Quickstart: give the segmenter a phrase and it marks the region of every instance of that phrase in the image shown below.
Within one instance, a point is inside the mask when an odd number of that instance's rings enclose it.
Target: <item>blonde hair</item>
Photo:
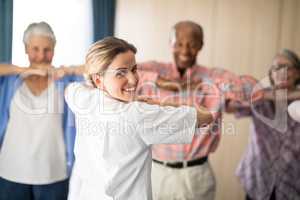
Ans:
[[[126,53],[124,52],[132,51],[135,55],[137,51],[136,47],[129,43],[124,40],[114,37],[107,37],[103,39],[98,41],[91,45],[86,56],[85,69],[85,77],[88,83],[95,87],[95,85],[92,78],[92,75],[95,74],[103,73],[108,67],[112,62],[117,55],[121,53]]]

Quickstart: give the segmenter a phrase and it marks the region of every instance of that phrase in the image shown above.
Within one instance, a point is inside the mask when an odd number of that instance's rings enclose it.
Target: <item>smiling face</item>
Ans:
[[[270,72],[271,80],[272,80],[275,87],[278,88],[287,89],[291,89],[295,88],[295,84],[296,82],[299,78],[299,70],[296,69],[293,65],[290,60],[283,56],[277,56],[273,61],[272,66]]]
[[[139,79],[137,72],[137,68],[136,64],[135,55],[132,51],[126,51],[128,52],[118,54],[113,60],[112,62],[99,78],[99,87],[103,90],[107,92],[110,96],[121,101],[128,102],[134,100],[135,94]],[[97,83],[97,79],[95,82]]]
[[[28,54],[29,63],[30,61],[30,66],[35,67],[43,66],[40,64],[51,64],[54,54],[54,45],[53,41],[49,38],[44,36],[32,36],[29,40],[25,47],[26,51],[27,56]]]
[[[175,28],[176,33],[172,46],[173,44],[173,54],[174,60],[176,65],[179,70],[185,70],[188,68],[193,66],[196,62],[198,52],[201,50],[202,46],[202,34],[195,25],[187,23],[183,23],[176,27]]]

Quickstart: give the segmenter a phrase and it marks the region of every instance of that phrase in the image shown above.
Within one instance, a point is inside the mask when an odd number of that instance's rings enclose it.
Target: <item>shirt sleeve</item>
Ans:
[[[247,75],[238,76],[233,73],[229,72],[225,70],[220,71],[215,69],[212,74],[212,77],[216,82],[221,92],[224,99],[224,107],[228,105],[227,103],[231,101],[237,105],[241,105],[234,114],[236,118],[244,117],[252,115],[251,108],[250,106],[244,106],[252,103],[261,98],[262,92],[261,92],[261,87],[258,82],[254,77]]]
[[[217,68],[213,68],[210,72],[210,78],[214,80],[214,82],[221,92],[223,97],[226,99],[237,99],[240,94],[235,91],[237,90],[238,92],[241,88],[240,87],[239,77],[235,74],[224,69]]]
[[[156,86],[156,82],[158,75],[158,73],[149,71],[138,70],[139,80],[138,89],[138,93],[141,94],[148,94],[152,92]]]
[[[149,105],[145,103],[136,102],[135,111],[137,117],[136,122],[138,125],[138,130],[141,137],[144,142],[149,145],[154,144],[174,144],[191,143],[192,139],[195,132],[197,117],[197,113],[195,108],[190,107],[186,106],[182,106],[177,108],[173,107],[163,107],[155,105]]]
[[[288,107],[288,112],[292,119],[296,120],[294,121],[300,122],[300,101],[298,100],[299,101],[295,101],[291,103]]]
[[[235,94],[236,98],[234,99],[230,99],[241,105],[246,105],[248,104],[250,106],[243,106],[239,107],[235,113],[235,117],[237,117],[237,118],[250,116],[253,115],[252,110],[254,106],[256,107],[261,105],[262,104],[261,99],[263,95],[262,85],[260,85],[258,81],[253,77],[248,75],[241,75],[236,81],[236,83],[233,90]]]
[[[217,120],[221,115],[221,109],[224,101],[221,90],[219,88],[212,79],[207,79],[202,82],[201,90],[199,91],[194,91],[194,95],[196,95],[196,96],[195,100],[199,99],[201,101],[193,101],[197,104],[194,104],[194,106],[204,106],[212,115],[214,120]]]
[[[64,77],[69,83],[74,82],[80,82],[84,81],[84,77],[81,75],[68,75]]]
[[[232,91],[234,94],[235,98],[231,99],[237,101],[244,103],[246,102],[250,103],[255,101],[261,98],[263,93],[262,91],[263,88],[258,81],[254,77],[247,75],[242,75],[238,77],[234,83],[234,86],[232,87]]]
[[[223,69],[214,68],[211,73],[211,77],[216,83],[220,89],[223,95],[226,100],[231,100],[243,102],[248,101],[251,97],[252,99],[257,98],[254,94],[256,94],[252,91],[257,87],[258,82],[254,77],[247,75],[245,75],[239,76],[233,73]]]
[[[97,97],[97,90],[93,88],[91,88],[87,86],[83,83],[72,83],[67,86],[67,87],[65,91],[65,99],[68,105],[72,111],[76,114],[86,114],[91,113],[97,104],[97,101],[95,97]]]

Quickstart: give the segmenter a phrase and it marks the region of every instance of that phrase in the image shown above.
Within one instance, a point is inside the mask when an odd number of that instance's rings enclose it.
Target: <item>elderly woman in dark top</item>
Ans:
[[[27,56],[30,64],[28,67],[20,67],[9,64],[0,64],[0,144],[1,148],[0,157],[0,200],[66,200],[68,191],[68,179],[73,161],[73,145],[75,134],[75,129],[73,121],[73,116],[64,101],[64,88],[69,82],[81,80],[81,76],[77,76],[83,72],[83,66],[71,68],[55,68],[51,66],[56,41],[55,36],[50,26],[44,22],[30,24],[25,31],[23,39]]]
[[[300,98],[300,92],[297,88],[300,76],[300,61],[298,56],[290,50],[284,49],[277,54],[274,58],[269,73],[271,87],[253,93],[253,101],[247,105],[242,105],[235,102],[229,102],[227,111],[233,112],[239,116],[251,116],[253,121],[251,129],[250,141],[246,152],[237,170],[237,174],[246,192],[248,200],[281,200],[285,199],[292,200],[300,199],[300,124],[291,118],[287,112],[287,106],[294,100]],[[248,79],[249,83],[254,81],[249,77],[245,76],[245,80]]]

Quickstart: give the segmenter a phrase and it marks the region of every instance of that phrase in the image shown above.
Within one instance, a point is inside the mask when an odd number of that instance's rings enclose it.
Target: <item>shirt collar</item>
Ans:
[[[178,79],[180,78],[180,74],[178,70],[177,71],[177,67],[175,63],[173,62],[170,67],[172,71],[172,73],[174,77],[174,78],[178,78]],[[192,76],[194,70],[196,66],[196,65],[191,66],[193,67],[188,68],[185,72],[183,76],[185,79],[185,77],[189,77]]]

